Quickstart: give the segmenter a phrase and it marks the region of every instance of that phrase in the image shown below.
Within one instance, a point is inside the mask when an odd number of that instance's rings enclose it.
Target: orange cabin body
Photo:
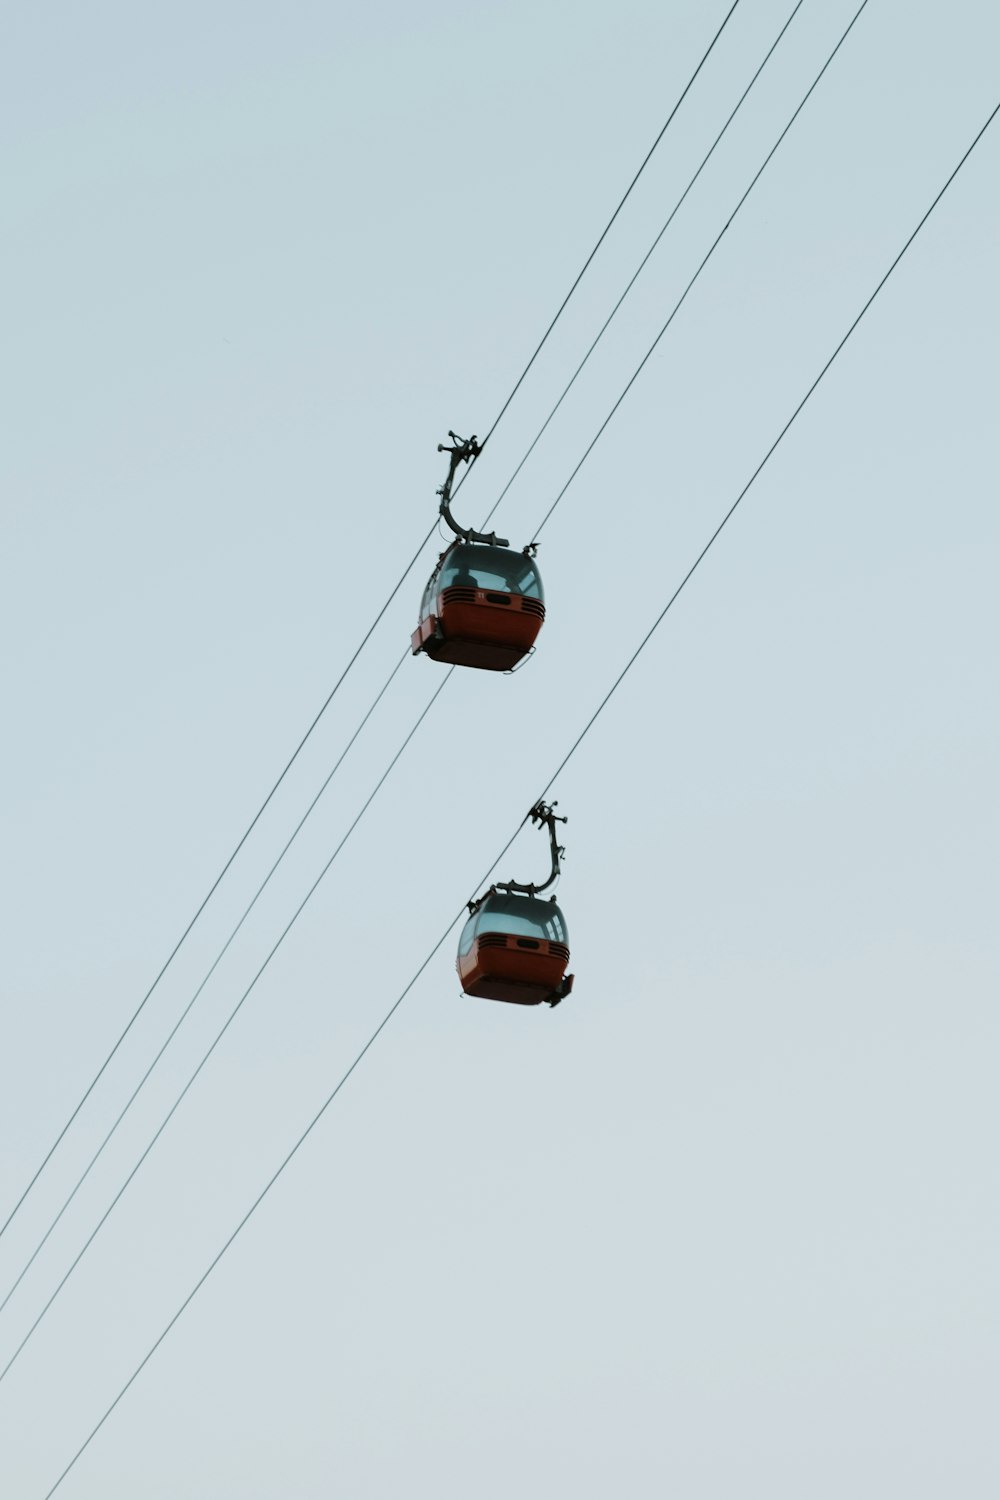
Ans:
[[[461,936],[456,966],[464,992],[473,996],[524,1005],[536,1005],[546,1001],[554,1004],[568,992],[573,978],[565,976],[570,955],[564,918],[555,902],[514,893],[490,892],[470,918]]]
[[[518,664],[532,648],[546,616],[541,581],[535,562],[519,551],[482,544],[456,542],[443,556],[423,595],[420,625],[411,638],[412,654],[425,653],[436,661],[494,671],[508,671]]]

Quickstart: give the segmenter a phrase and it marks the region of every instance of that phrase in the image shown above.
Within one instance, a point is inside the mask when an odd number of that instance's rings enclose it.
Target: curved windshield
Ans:
[[[528,596],[544,601],[542,582],[535,561],[523,553],[512,549],[469,543],[456,543],[447,553],[441,565],[436,587],[440,590],[455,585],[459,585]]]
[[[438,570],[434,571],[425,588],[421,606],[421,619],[425,619],[432,611],[439,587],[438,578]]]
[[[464,957],[470,950],[475,937],[478,913],[473,913],[468,919],[462,931],[459,944],[458,954]]]
[[[568,935],[564,917],[555,902],[525,895],[499,892],[487,896],[477,911],[466,925],[462,935],[462,953],[467,952],[475,935],[481,932],[499,932],[568,944]]]

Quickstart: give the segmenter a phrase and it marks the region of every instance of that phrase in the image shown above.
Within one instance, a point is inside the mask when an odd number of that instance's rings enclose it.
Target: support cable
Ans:
[[[520,461],[507,481],[481,527],[484,531],[566,398],[663,238],[667,230],[731,125],[805,0],[798,0],[746,87],[743,93],[682,193],[620,296]]]
[[[60,1130],[0,1228],[0,1239],[4,1235],[159,985],[180,949],[329,707],[338,691],[433,535],[437,520],[422,540],[283,769],[175,944],[150,986]],[[481,445],[479,451],[496,429],[562,315],[611,228],[740,2],[734,0],[645,157],[500,410]],[[468,469],[455,487],[457,491],[468,474]]]
[[[564,495],[587,459],[675,317],[680,307],[707,264],[729,226],[735,218],[740,209],[746,201],[756,184],[759,180],[766,167],[773,157],[776,151],[790,130],[805,104],[821,79],[829,67],[843,43],[853,27],[869,0],[864,0],[847,27],[835,45],[822,67],[789,120],[784,129],[767,155],[763,163],[751,181],[744,193],[742,195],[735,208],[728,218],[726,224],[715,240],[708,253],[703,259],[698,269],[643,359],[619,396],[606,418],[560,491],[552,505],[549,508],[535,533],[536,537],[550,518]],[[6,1304],[48,1238],[62,1214],[68,1206],[92,1167],[103,1150],[105,1146],[117,1128],[118,1125],[124,1117],[125,1114],[158,1060],[206,983],[220,960],[223,954],[229,946],[229,944],[235,936],[240,926],[241,926],[246,917],[249,913],[264,887],[262,886],[241,919],[237,926],[203,981],[201,986],[168,1038],[167,1041],[163,1045],[150,1067],[125,1107],[112,1127],[109,1133],[105,1138],[94,1157],[91,1159],[91,1161],[86,1168],[82,1176],[75,1186],[69,1198],[63,1205],[55,1219],[43,1237],[13,1285],[9,1290],[2,1303],[0,1303],[0,1312]],[[112,1203],[92,1234],[77,1257],[73,1262],[63,1278],[57,1286],[56,1290],[45,1305],[35,1322],[29,1330],[22,1344],[15,1350],[15,1353],[7,1365],[3,1370],[0,1370],[0,1382],[2,1382],[15,1359],[18,1357],[27,1340],[32,1334],[71,1274],[82,1255],[89,1246],[98,1231],[102,1226],[121,1195],[121,1192]],[[331,771],[330,777],[328,777],[323,789],[322,787],[279,857],[264,883],[266,885],[304,822],[306,817],[308,816],[329,780],[330,780],[333,774]],[[754,79],[757,77],[796,13],[797,9],[800,7],[796,5],[754,77]],[[238,1003],[234,1011],[223,1029],[223,1031],[228,1028],[230,1022],[236,1014],[236,1011],[238,1011],[241,1008],[244,999],[247,997],[244,995]],[[724,128],[717,138],[715,144],[717,143],[724,131],[728,127],[728,125],[736,113],[735,109],[727,122],[727,127]],[[402,660],[405,660],[405,654],[392,673],[389,682],[402,664]],[[213,1050],[216,1044],[221,1037],[220,1035],[209,1049],[209,1053]],[[751,80],[751,84],[742,96],[744,99],[749,91],[749,87],[751,87],[754,80]],[[139,1165],[140,1165],[145,1156],[146,1153],[143,1154],[143,1157],[134,1169],[137,1170]],[[714,150],[714,144],[705,159],[706,162],[711,154],[711,150]],[[357,738],[361,725],[350,743],[353,743],[353,739]],[[207,1060],[207,1055],[200,1065],[198,1071],[200,1071],[201,1066],[203,1066],[205,1061]],[[180,1102],[180,1099],[177,1100],[173,1108],[176,1109],[177,1105]],[[367,719],[375,705],[372,705],[372,709],[369,710],[369,714],[365,716]],[[163,1129],[166,1123],[166,1119],[160,1128]],[[655,241],[654,246],[651,248],[649,253],[652,253],[652,248],[655,248]],[[384,687],[388,687],[388,681]],[[802,3],[802,0],[799,0],[799,4]],[[661,230],[661,237],[664,230]],[[466,469],[465,471],[466,474],[469,471]],[[348,745],[348,749],[350,748],[350,744]],[[670,220],[666,221],[669,224]],[[664,229],[667,227],[665,224]],[[334,770],[337,768],[335,765]],[[692,183],[695,179],[692,179]],[[633,277],[633,281],[636,279]],[[494,506],[494,510],[497,508]],[[383,692],[386,690],[383,688]],[[128,1185],[128,1181],[125,1186]],[[683,198],[680,201],[683,201]],[[131,1180],[131,1177],[128,1180]],[[379,695],[381,697],[381,693]]]
[[[384,603],[275,782],[207,892],[148,989],[64,1124],[0,1228],[1,1238],[28,1197],[44,1170],[137,1021],[196,923],[305,746],[433,534],[432,525]]]
[[[685,288],[668,317],[574,469],[550,506],[534,535],[537,538],[555,511],[570,485],[598,442],[631,388],[670,327],[697,281],[811,96],[828,69],[870,0],[862,2],[742,195]]]
[[[134,1178],[215,1050],[309,901],[385,782],[449,680],[455,668],[450,667],[386,768],[360,810],[305,895],[215,1037],[97,1224],[0,1373],[0,1384],[4,1380]]]
[[[547,782],[543,797],[569,762],[649,642],[838,357],[1000,111],[999,101],[974,137],[831,354],[651,626]],[[51,1499],[200,1290],[340,1092],[465,913],[463,905],[377,1027],[237,1225],[47,1493],[45,1500]],[[515,833],[490,867],[482,885],[504,857],[515,839]]]
[[[691,76],[685,86],[625,192],[603,230],[535,350],[507,398],[482,443],[483,448],[492,435],[548,339],[586,272],[639,180],[684,100],[711,54],[739,4],[739,0],[734,0]]]
[[[299,833],[410,653],[405,651],[374,699],[268,872],[195,991],[138,1083],[19,1273],[0,1302],[1,1314],[120,1126],[151,1075],[182,1025],[284,859]]]
[[[70,1193],[63,1203],[31,1255],[1,1301],[0,1301],[0,1314],[6,1306],[25,1275],[88,1176],[119,1126],[180,1026],[186,1018],[224,954],[227,950],[264,889],[269,882],[292,842],[343,759],[343,754],[337,762],[317,796],[310,805],[297,826],[291,838],[281,852],[264,881],[192,998],[174,1026],[122,1110],[89,1162]],[[590,356],[591,355],[694,183],[732,121],[788,27],[804,0],[798,0],[791,14],[748,85],[736,106],[595,340],[556,405],[492,508],[490,516],[493,515]],[[619,203],[607,225],[590,253],[518,381],[511,392],[490,430],[492,434],[566,306],[569,300],[600,247],[602,243],[722,33],[740,0],[735,0]],[[85,1095],[50,1151],[29,1186],[15,1207],[15,1213],[119,1046],[127,1034],[139,1013],[166,971],[167,968],[254,826],[252,822],[227,864],[217,879],[157,977],[156,980]],[[359,647],[334,690],[316,718],[255,818],[254,823],[258,820],[268,802],[301,750],[362,648]],[[389,602],[394,598],[430,536],[425,537],[406,572],[400,579],[375,622],[376,625],[380,621]],[[366,722],[375,704],[371,707],[345,748],[349,749]],[[467,468],[459,479],[455,487],[456,494],[469,471]],[[404,653],[389,679],[390,682],[408,653]],[[486,438],[479,448],[479,453],[485,444]],[[388,681],[382,691],[383,693],[388,686]],[[13,1212],[10,1217],[13,1218]]]

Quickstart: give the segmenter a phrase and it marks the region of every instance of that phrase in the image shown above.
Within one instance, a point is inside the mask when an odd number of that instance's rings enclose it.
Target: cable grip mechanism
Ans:
[[[551,863],[551,870],[547,879],[540,884],[532,883],[525,884],[513,881],[497,883],[490,890],[525,894],[534,896],[545,890],[555,882],[560,873],[561,861],[565,856],[565,848],[558,843],[555,823],[568,821],[567,817],[557,815],[554,810],[558,803],[547,804],[540,800],[530,811],[528,815],[533,825],[547,827],[549,832]]]
[[[449,468],[446,480],[437,492],[440,499],[439,512],[453,532],[463,541],[483,543],[489,545],[503,547],[509,546],[509,541],[498,536],[494,533],[487,534],[460,527],[450,511],[452,486],[460,463],[474,461],[483,450],[474,433],[467,441],[449,429],[449,436],[452,440],[452,445],[438,444],[437,451],[449,453]]]

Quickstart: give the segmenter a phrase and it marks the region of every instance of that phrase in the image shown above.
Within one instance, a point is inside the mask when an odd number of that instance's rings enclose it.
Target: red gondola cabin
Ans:
[[[522,894],[492,891],[483,898],[467,922],[461,936],[456,965],[464,991],[470,995],[524,1005],[537,1005],[547,1000],[553,1006],[571,990],[572,976],[565,977],[570,955],[565,919],[554,899],[545,900]]]
[[[522,1005],[557,1004],[572,990],[573,976],[565,974],[570,955],[565,919],[554,897],[542,901],[539,894],[557,880],[564,851],[557,841],[556,824],[567,820],[555,814],[554,807],[539,801],[528,814],[533,824],[548,828],[552,869],[543,884],[497,883],[482,897],[469,903],[470,916],[461,934],[456,965],[465,994]]]
[[[436,661],[496,671],[511,670],[531,650],[545,618],[543,585],[533,557],[503,546],[456,540],[442,556],[424,591],[418,628],[413,634],[411,644],[414,655],[424,652]]]

